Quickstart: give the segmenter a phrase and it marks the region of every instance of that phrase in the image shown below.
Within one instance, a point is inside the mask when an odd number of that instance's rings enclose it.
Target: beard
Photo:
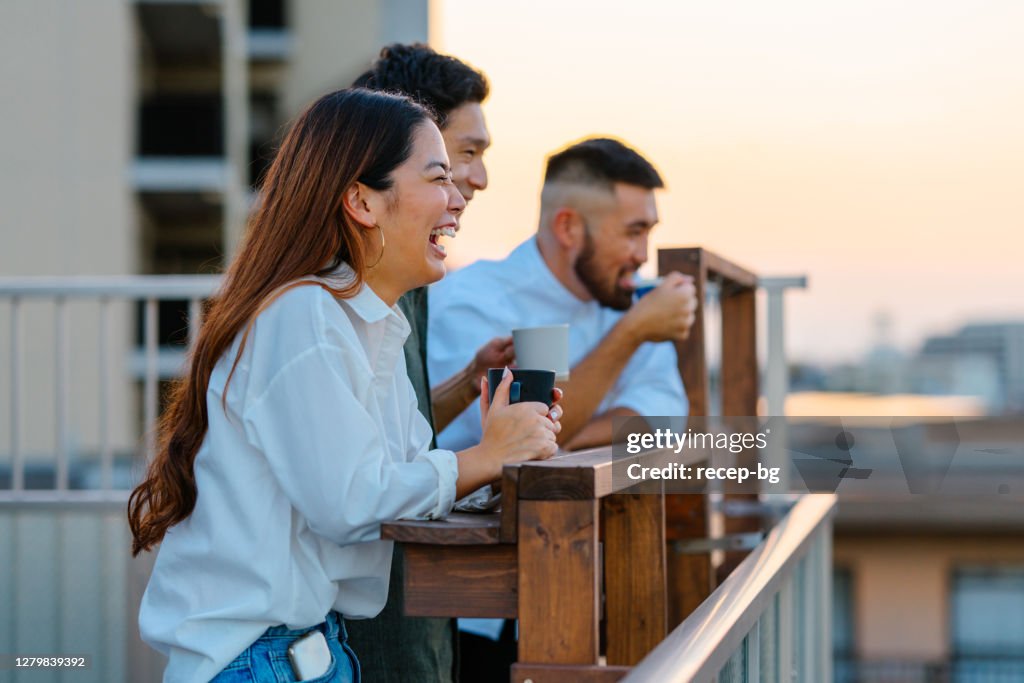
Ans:
[[[624,272],[617,273],[614,279],[608,280],[606,272],[600,268],[596,262],[596,248],[595,243],[588,230],[584,229],[584,245],[574,265],[574,271],[594,299],[602,306],[620,311],[626,311],[633,303],[633,291],[622,288],[618,283],[620,277]]]

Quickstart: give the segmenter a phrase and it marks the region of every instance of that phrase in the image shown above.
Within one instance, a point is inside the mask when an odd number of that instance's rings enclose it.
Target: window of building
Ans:
[[[966,567],[957,569],[952,576],[951,627],[954,679],[958,683],[980,683],[984,681],[1024,681],[1024,566],[1003,567]]]
[[[833,571],[832,596],[832,635],[835,683],[853,683],[857,680],[856,675],[854,617],[854,608],[851,569],[837,566]]]

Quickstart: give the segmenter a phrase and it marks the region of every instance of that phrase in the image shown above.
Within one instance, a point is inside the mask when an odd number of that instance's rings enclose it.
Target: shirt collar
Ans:
[[[541,252],[536,236],[534,235],[514,249],[511,256],[520,262],[523,272],[536,274],[539,285],[546,290],[555,301],[567,307],[576,307],[587,306],[597,302],[591,301],[583,301],[567,288],[554,274],[550,269]]]
[[[395,316],[400,323],[398,332],[408,334],[408,322],[397,306],[389,307],[364,281],[355,295],[340,300],[368,324],[376,323],[390,316]],[[322,278],[325,283],[333,287],[343,287],[350,283],[356,274],[348,263],[343,263]]]

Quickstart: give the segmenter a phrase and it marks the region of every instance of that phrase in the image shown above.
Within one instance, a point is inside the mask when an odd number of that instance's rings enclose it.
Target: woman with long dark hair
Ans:
[[[405,98],[357,89],[332,93],[312,104],[294,123],[267,174],[261,203],[200,331],[185,378],[176,385],[158,428],[159,448],[143,482],[131,494],[128,512],[134,554],[161,546],[139,616],[143,639],[170,657],[164,681],[358,681],[358,662],[346,643],[341,615],[357,618],[375,615],[385,604],[392,543],[380,540],[380,523],[391,519],[444,516],[456,499],[499,477],[503,464],[552,456],[562,408],[536,403],[508,404],[508,372],[489,407],[483,390],[484,430],[481,444],[464,451],[429,450],[431,436],[405,372],[402,345],[410,327],[395,304],[401,294],[445,275],[442,236],[452,236],[465,202],[453,186],[442,137],[426,110]]]

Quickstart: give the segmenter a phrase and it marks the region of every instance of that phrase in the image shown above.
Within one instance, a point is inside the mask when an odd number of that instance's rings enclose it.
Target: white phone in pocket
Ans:
[[[288,648],[287,652],[294,675],[298,681],[310,680],[324,675],[330,667],[332,655],[323,633],[319,631],[312,631],[293,642]]]

